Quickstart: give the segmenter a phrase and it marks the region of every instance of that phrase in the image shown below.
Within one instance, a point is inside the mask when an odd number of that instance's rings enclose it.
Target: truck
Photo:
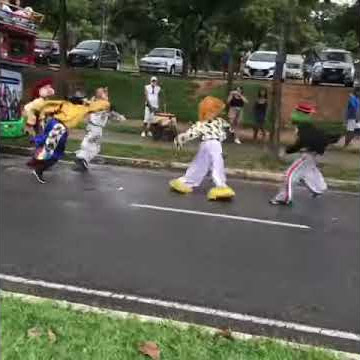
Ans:
[[[5,7],[0,4],[0,137],[15,137],[24,135],[25,123],[22,114],[21,104],[23,99],[23,78],[22,74],[24,67],[35,66],[35,44],[38,26],[43,20],[43,15],[35,12],[30,8],[25,9],[8,3]]]

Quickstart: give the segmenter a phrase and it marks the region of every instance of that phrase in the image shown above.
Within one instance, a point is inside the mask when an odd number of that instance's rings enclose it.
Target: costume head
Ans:
[[[33,99],[40,98],[46,98],[54,95],[55,94],[55,90],[53,88],[53,80],[50,78],[46,78],[36,82],[32,90],[32,97]]]
[[[313,114],[317,111],[316,110],[314,106],[308,103],[303,102],[298,104],[297,105],[291,116],[291,122],[298,127],[299,126],[306,124],[311,124],[313,123],[313,119],[312,114]]]
[[[209,96],[207,96],[200,102],[199,107],[199,120],[200,122],[204,122],[215,119],[225,108],[225,103],[221,100],[215,97]]]
[[[103,100],[108,101],[109,97],[108,88],[106,87],[100,87],[96,89],[95,94],[95,99],[98,100]]]

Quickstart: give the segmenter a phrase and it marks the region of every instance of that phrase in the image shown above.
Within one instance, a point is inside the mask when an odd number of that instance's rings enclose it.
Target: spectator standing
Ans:
[[[261,87],[258,93],[258,96],[254,105],[254,116],[255,122],[253,128],[254,132],[253,137],[255,142],[257,139],[258,134],[259,130],[261,131],[263,140],[265,139],[266,135],[266,133],[264,127],[266,116],[268,104],[268,97],[267,90],[265,87]]]
[[[146,85],[144,90],[145,100],[144,128],[141,134],[142,138],[147,136],[151,137],[152,135],[150,128],[151,124],[155,122],[155,113],[158,111],[160,103],[160,96],[161,88],[158,84],[158,80],[154,75],[151,79],[150,84]]]
[[[349,145],[355,136],[355,132],[358,128],[360,120],[360,87],[355,87],[353,91],[350,95],[347,106],[346,117],[346,126],[347,130],[345,138],[345,147]]]
[[[248,101],[244,94],[244,90],[241,86],[232,91],[231,91],[228,97],[227,101],[229,108],[228,116],[235,136],[233,141],[237,144],[241,144],[239,136],[240,126],[242,122],[243,118],[243,113],[244,105],[248,103]]]

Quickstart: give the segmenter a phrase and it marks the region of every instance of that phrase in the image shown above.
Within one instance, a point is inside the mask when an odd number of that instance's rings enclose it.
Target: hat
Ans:
[[[226,105],[223,101],[215,97],[209,96],[207,96],[200,102],[199,107],[199,120],[200,122],[204,122],[215,118],[223,111]]]
[[[159,81],[158,80],[156,76],[152,76],[154,77],[151,77],[151,82],[155,81]]]
[[[53,82],[52,78],[46,78],[36,82],[31,92],[32,98],[35,99],[39,97],[39,92],[42,87],[49,86],[53,87]]]
[[[311,104],[304,102],[300,102],[302,103],[298,103],[295,109],[295,110],[308,114],[315,113],[316,111],[315,106]]]

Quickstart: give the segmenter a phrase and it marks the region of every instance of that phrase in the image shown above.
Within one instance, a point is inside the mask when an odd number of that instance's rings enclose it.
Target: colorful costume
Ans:
[[[199,110],[199,121],[184,133],[177,136],[174,141],[176,146],[180,149],[186,142],[201,137],[201,144],[196,156],[183,177],[170,181],[170,188],[181,193],[188,193],[192,192],[194,187],[198,187],[210,170],[215,187],[208,192],[208,200],[228,199],[235,196],[234,192],[226,183],[226,178],[221,144],[226,138],[226,134],[225,129],[231,126],[224,120],[217,117],[226,106],[221,100],[211,97],[207,97],[200,103]]]
[[[41,123],[48,119],[44,132],[40,135],[35,136],[34,140],[36,148],[35,154],[28,164],[30,167],[34,168],[34,174],[40,183],[45,183],[43,172],[57,162],[63,155],[65,150],[68,134],[68,129],[75,127],[90,113],[102,111],[107,111],[110,107],[109,101],[99,100],[91,101],[85,104],[74,104],[70,101],[56,100],[49,100],[41,99],[34,104],[33,100],[31,107],[31,111],[25,112],[27,123],[31,129],[34,126],[33,115],[36,116],[37,121]]]
[[[301,156],[293,162],[286,172],[284,182],[279,192],[270,202],[272,205],[288,205],[292,203],[293,193],[293,186],[298,183],[304,183],[314,196],[320,195],[327,189],[327,185],[323,176],[317,167],[316,158],[319,155],[323,155],[326,149],[329,144],[335,143],[339,140],[341,135],[328,135],[322,130],[315,127],[312,122],[311,114],[315,111],[310,105],[304,103],[298,105],[297,110],[293,113],[292,122],[297,125],[298,133],[296,142],[292,145],[287,147],[286,152],[289,154],[297,152],[302,152]]]
[[[106,125],[109,118],[112,118],[119,121],[123,121],[126,120],[125,117],[119,114],[114,111],[101,111],[93,113],[89,114],[88,123],[86,129],[86,134],[81,144],[81,148],[76,153],[76,158],[77,170],[86,170],[91,160],[99,154],[101,146],[101,141],[103,129]]]

